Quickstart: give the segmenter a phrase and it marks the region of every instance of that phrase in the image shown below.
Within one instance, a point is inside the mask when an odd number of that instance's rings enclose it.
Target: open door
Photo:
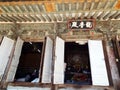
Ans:
[[[52,54],[53,44],[53,40],[52,42],[51,38],[47,37],[46,39],[45,48],[44,56],[43,65],[42,77],[42,81],[40,82],[45,83],[51,83],[51,79],[52,69]]]
[[[14,44],[14,40],[10,39],[11,38],[4,37],[1,43],[0,48],[0,82],[2,79],[3,75],[6,68],[6,66],[8,62],[12,49]]]
[[[10,82],[11,82],[15,79],[14,78],[17,68],[19,62],[20,54],[21,56],[21,51],[23,43],[23,40],[18,37],[15,48],[14,54],[10,68],[7,76],[7,80],[5,81]]]
[[[108,86],[109,84],[107,72],[105,61],[104,56],[102,42],[101,40],[90,40],[88,41],[89,49],[90,63],[91,67],[92,83],[93,85],[97,85]]]
[[[56,39],[55,52],[55,58],[54,71],[54,84],[64,84],[64,40],[60,39],[62,38],[57,37]]]

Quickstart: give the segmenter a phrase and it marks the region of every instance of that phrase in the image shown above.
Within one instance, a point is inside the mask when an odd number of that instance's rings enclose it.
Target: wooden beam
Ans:
[[[33,9],[32,5],[28,5],[29,8],[32,13],[36,13],[35,12]]]
[[[109,17],[112,18],[110,19],[114,18],[120,14],[120,11],[117,11],[116,13]]]
[[[12,6],[9,6],[9,7],[11,10],[12,11],[15,13],[17,13],[16,9]]]
[[[7,6],[2,6],[2,7],[6,12],[10,13],[10,11]]]
[[[30,15],[28,16],[31,20],[32,21],[36,22],[37,21],[35,17],[33,16],[35,15]]]
[[[38,4],[33,6],[36,7],[37,12],[40,12],[40,9]]]
[[[79,89],[84,90],[106,90],[104,89],[110,90],[114,90],[113,86],[101,86],[87,85],[83,85],[81,88],[81,85],[73,84],[66,84],[68,85],[64,84],[60,84],[59,86],[58,84],[58,90],[62,88],[64,89],[62,90],[68,90],[72,89],[73,90],[78,90],[76,89],[81,90]],[[77,40],[82,40],[80,39],[73,39],[76,37],[72,37],[70,40],[70,38],[66,38],[67,40],[65,41],[72,42],[73,42]],[[88,40],[90,39],[85,38]],[[65,38],[65,37],[64,36],[64,38]]]
[[[46,21],[50,22],[51,20],[51,18],[46,14],[41,15],[46,19]]]
[[[89,14],[89,12],[85,12],[84,17],[87,17]]]
[[[87,15],[88,18],[92,17],[95,13],[96,12],[89,12],[88,17]]]
[[[2,12],[3,13],[7,13],[8,11],[2,6],[0,6],[0,8]]]
[[[51,19],[53,21],[57,21],[56,16],[55,18],[54,14],[48,14],[48,15]]]
[[[25,12],[29,12],[29,10],[28,10],[26,5],[22,5],[22,6],[25,11]],[[22,10],[22,12],[23,12],[23,11]]]
[[[59,8],[57,7],[59,7],[57,3],[55,5],[57,13],[59,10]]]
[[[57,14],[54,14],[54,16],[56,19],[56,21],[59,21]]]
[[[29,15],[36,21],[38,21],[38,18],[35,17],[35,13],[34,15]]]
[[[66,4],[62,3],[62,11],[65,11],[65,5]]]
[[[20,15],[20,17],[24,18],[25,21],[30,21],[31,23],[31,19],[28,19],[30,18],[26,15]]]
[[[41,21],[45,22],[46,20],[42,15],[41,13],[40,15],[37,15],[40,17]]]
[[[11,17],[5,14],[3,14],[3,18],[4,17],[10,21],[13,22],[15,22],[15,20],[11,18]]]
[[[10,21],[4,17],[1,15],[0,14],[0,18],[6,22]]]
[[[58,14],[54,14],[57,19],[57,21],[62,21],[62,17]]]
[[[38,15],[35,15],[36,20],[41,21],[41,20]]]
[[[72,16],[72,18],[78,19],[78,13],[73,13]]]
[[[19,21],[22,22],[23,20],[19,17],[17,16],[19,15],[11,15],[17,20],[15,21]]]
[[[36,5],[34,4],[31,5],[32,11],[34,13],[39,13],[41,11],[38,10],[37,3]]]
[[[107,8],[110,2],[108,1],[110,0],[107,0],[105,5],[104,8],[105,10]]]
[[[25,15],[19,15],[17,16],[23,20],[23,22],[29,21],[25,18]]]
[[[76,10],[79,10],[79,2],[77,2],[76,5]]]
[[[16,4],[15,8],[20,12],[18,13],[22,13],[22,9],[18,6]]]
[[[46,9],[44,5],[42,4],[41,6],[43,11],[46,12]]]
[[[46,11],[42,8],[44,7],[44,8],[46,7],[42,6],[42,4],[39,4],[37,5],[40,11],[40,12],[44,12]]]
[[[85,15],[85,12],[81,14],[80,18],[83,19]]]
[[[73,4],[69,3],[69,11],[73,10],[72,9],[72,5]]]
[[[120,14],[119,14],[114,18],[116,19],[120,19]]]
[[[72,18],[72,14],[70,13],[66,13],[66,17],[67,19],[71,19]]]
[[[101,4],[102,4],[101,0],[98,1],[97,9],[100,9]]]
[[[63,14],[60,14],[61,18],[61,21],[65,20],[63,18]]]
[[[83,4],[83,10],[86,10],[87,0],[85,0]]]
[[[90,10],[92,10],[94,6],[95,2],[93,1],[92,0]]]
[[[4,21],[0,16],[0,21],[3,22]]]
[[[109,14],[110,14],[110,11],[107,12],[101,17],[102,19]]]
[[[82,15],[82,13],[78,13],[78,17],[79,19]]]
[[[118,11],[111,11],[111,12],[104,16],[103,19],[107,19],[111,16],[117,12]]]
[[[111,3],[113,3],[111,7],[111,8],[115,8],[115,6],[118,2],[118,0],[116,0]]]
[[[75,18],[76,14],[77,13],[72,13],[72,18]]]
[[[41,20],[40,15],[37,14],[36,16],[35,14],[36,18],[38,18],[39,21],[44,21],[43,18]]]
[[[107,13],[111,12],[109,11],[105,12],[102,13],[102,14],[98,16],[98,19],[103,19],[104,16],[108,14]]]
[[[61,21],[64,21],[64,17],[65,19],[64,14],[60,14],[61,18]]]
[[[8,14],[10,15],[7,15],[9,18],[13,20],[13,22],[15,22],[20,21],[14,17],[15,16]]]
[[[99,15],[100,15],[104,12],[100,11],[102,12],[97,11],[99,12],[94,12],[96,13],[92,16],[95,18],[99,17]]]
[[[62,14],[61,13],[62,21],[65,21],[67,19],[66,14]]]

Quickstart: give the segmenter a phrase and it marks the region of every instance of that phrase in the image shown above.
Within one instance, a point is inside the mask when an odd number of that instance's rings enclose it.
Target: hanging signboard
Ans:
[[[79,20],[69,20],[68,23],[68,29],[77,30],[82,30],[80,29],[85,30],[89,30],[94,28],[95,24],[95,20],[93,19],[81,19]]]

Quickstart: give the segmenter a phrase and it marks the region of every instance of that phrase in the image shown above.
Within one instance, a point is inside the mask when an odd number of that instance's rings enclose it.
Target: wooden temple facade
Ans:
[[[120,90],[120,24],[120,0],[0,0],[0,89],[14,90],[68,90]]]

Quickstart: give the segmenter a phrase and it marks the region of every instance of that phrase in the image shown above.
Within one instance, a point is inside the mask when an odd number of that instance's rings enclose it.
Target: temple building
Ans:
[[[0,0],[0,90],[120,90],[120,0]]]

